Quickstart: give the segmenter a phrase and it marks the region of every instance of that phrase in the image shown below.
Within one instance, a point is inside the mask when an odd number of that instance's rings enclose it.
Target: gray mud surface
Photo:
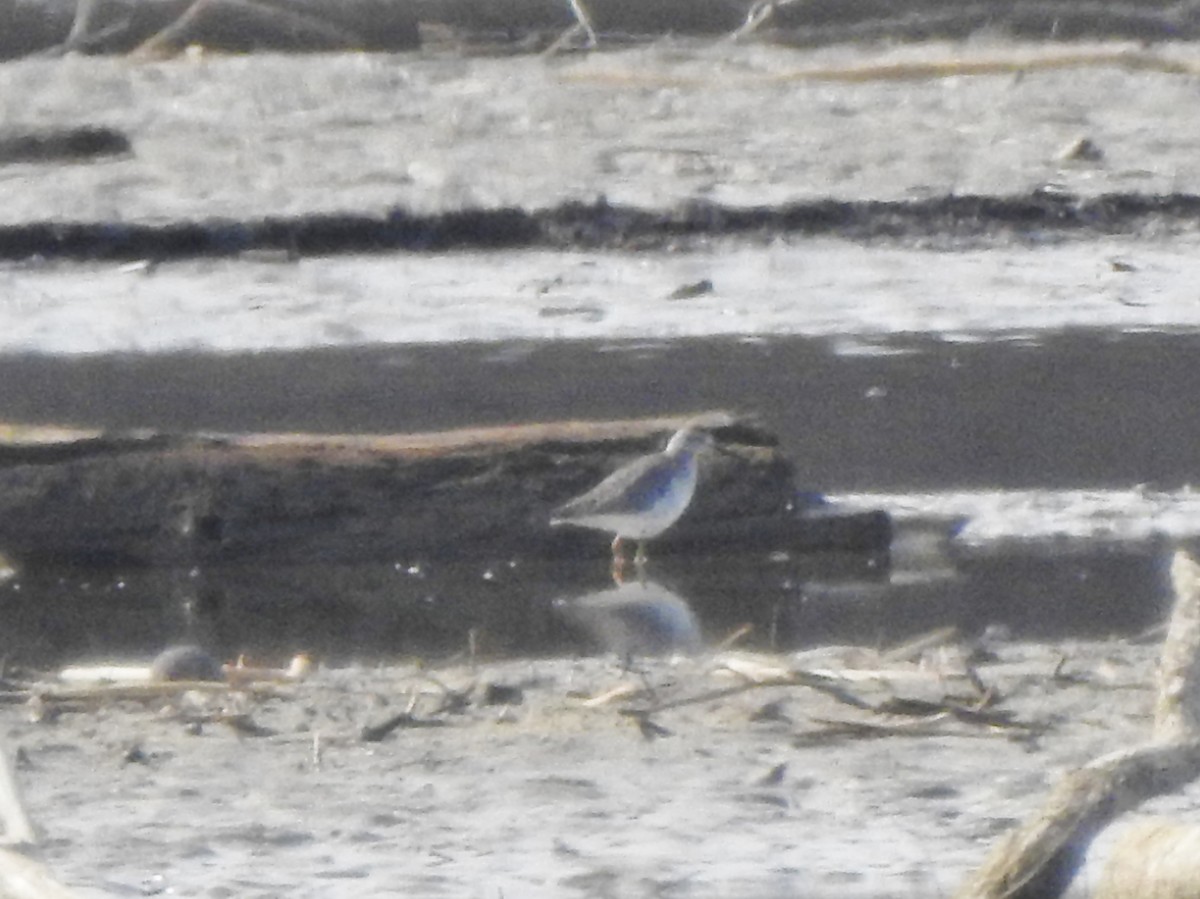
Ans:
[[[17,707],[2,713],[7,741],[21,748],[29,802],[51,835],[45,859],[85,895],[280,896],[663,896],[947,896],[994,839],[1034,809],[1059,774],[1104,752],[1139,742],[1149,731],[1155,646],[1071,641],[1051,645],[1000,644],[978,674],[1001,697],[991,721],[926,714],[866,714],[803,686],[767,687],[654,712],[644,732],[621,709],[645,709],[743,683],[711,661],[649,662],[642,676],[624,675],[610,662],[560,659],[446,667],[333,668],[260,699],[221,698],[76,706],[49,723],[29,724]],[[845,689],[874,703],[895,695],[938,702],[951,695],[978,702],[963,674],[961,646],[931,650],[920,665],[884,661],[872,649],[832,648],[764,662],[835,671],[884,671],[884,682],[848,681]],[[377,742],[363,742],[361,731],[409,709],[413,718]],[[519,704],[487,705],[482,699],[487,684],[519,688]],[[465,708],[444,712],[445,689],[473,687]],[[1194,801],[1185,795],[1159,802],[1156,812],[1178,812]],[[622,685],[633,693],[589,706],[587,701]],[[240,730],[213,719],[240,713]]]
[[[1196,82],[1194,45],[1031,45],[981,38],[965,44],[934,43],[884,49],[833,47],[813,51],[666,40],[636,51],[560,58],[469,59],[454,54],[199,57],[156,63],[90,58],[15,61],[0,68],[0,119],[35,130],[94,127],[127,137],[133,151],[76,163],[23,161],[0,166],[0,284],[5,285],[0,348],[6,352],[143,353],[500,340],[799,334],[842,337],[930,331],[950,335],[1013,335],[1081,325],[1127,330],[1197,327],[1187,276],[1195,252],[1200,166],[1193,151],[1200,126],[1186,114]],[[982,60],[1001,66],[988,74],[935,77],[947,67]],[[1069,148],[1085,137],[1092,151],[1072,154]]]
[[[1159,539],[1196,536],[1162,522],[1193,500],[1196,208],[1200,187],[1194,46],[1027,46],[985,36],[960,44],[791,50],[666,40],[635,51],[551,59],[468,59],[452,54],[224,58],[200,53],[161,64],[112,59],[29,60],[0,67],[0,119],[32,128],[99,126],[127,135],[133,151],[85,162],[0,166],[0,419],[67,424],[208,429],[389,431],[546,418],[676,413],[723,402],[764,413],[817,487],[939,508],[965,494],[1010,538],[1037,531],[1043,554],[1021,581],[976,555],[970,626],[978,632],[1011,600],[1029,621],[1055,618],[1070,580],[1080,619],[1124,638],[1004,644],[982,672],[1020,722],[1048,725],[1039,737],[975,725],[917,735],[806,737],[845,710],[801,688],[775,688],[654,715],[669,733],[650,740],[612,707],[580,707],[621,675],[607,662],[502,660],[484,676],[526,686],[523,705],[436,715],[425,698],[416,712],[441,726],[399,729],[380,743],[360,743],[360,727],[405,707],[421,678],[404,665],[365,669],[347,647],[310,682],[241,709],[274,735],[241,736],[204,717],[196,735],[177,714],[121,704],[31,724],[17,705],[0,718],[56,870],[94,895],[281,896],[945,896],[999,834],[1032,810],[1060,772],[1146,734],[1154,649],[1127,636],[1160,616]],[[4,573],[5,608],[49,644],[80,646],[80,656],[157,652],[162,623],[137,632],[91,626],[99,604],[51,607],[16,594],[24,579]],[[828,590],[794,602],[856,620],[864,646],[893,643],[892,593]],[[1139,545],[1135,566],[1101,546],[1102,567],[1084,565],[1058,542],[1063,519]],[[959,57],[1018,61],[987,75],[932,77],[927,63]],[[951,577],[935,591],[904,586],[927,617],[967,596]],[[649,682],[707,682],[709,674],[652,666]],[[272,610],[290,648],[302,648],[281,603]],[[809,639],[837,632],[819,618],[803,622]],[[437,677],[464,687],[475,674],[439,668]],[[1031,63],[1078,50],[1092,62]],[[377,625],[329,618],[341,635]],[[1113,53],[1149,53],[1149,64],[1129,65]],[[1063,152],[1087,137],[1100,155]],[[1101,576],[1134,567],[1129,581]]]
[[[74,167],[5,166],[3,223],[59,222],[168,223],[222,216],[245,221],[267,216],[385,214],[395,207],[419,214],[511,207],[532,210],[605,197],[610,204],[666,212],[681,203],[704,201],[732,208],[814,201],[910,201],[953,196],[1019,197],[1052,182],[1062,192],[1090,197],[1111,193],[1151,196],[1198,193],[1200,164],[1192,152],[1200,124],[1182,112],[1193,98],[1193,76],[1172,71],[1130,70],[1117,54],[1137,50],[1133,44],[1032,45],[982,39],[968,44],[923,44],[883,51],[840,47],[809,51],[666,40],[644,49],[582,57],[471,59],[449,54],[213,57],[157,63],[93,58],[14,61],[0,71],[0,109],[6,122],[31,127],[105,126],[125,131],[134,147],[131,155]],[[919,64],[960,59],[1008,59],[1015,70],[971,77],[930,77],[892,69],[875,76],[806,78],[805,72]],[[1038,70],[1036,60],[1097,50],[1098,62]],[[1061,150],[1084,135],[1100,149],[1101,159],[1063,159]],[[1179,43],[1154,50],[1164,60],[1196,61],[1194,46]]]

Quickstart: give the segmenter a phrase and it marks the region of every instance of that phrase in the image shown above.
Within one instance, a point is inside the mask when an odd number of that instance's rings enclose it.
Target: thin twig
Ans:
[[[256,16],[261,20],[276,26],[281,33],[294,33],[324,40],[331,49],[361,47],[365,42],[364,37],[356,31],[347,27],[333,24],[316,15],[255,0],[216,0],[217,4],[229,8],[241,10]]]
[[[885,663],[892,664],[909,661],[915,661],[927,650],[954,642],[959,638],[959,632],[956,626],[947,626],[938,628],[904,642],[882,653],[879,659]]]
[[[598,46],[599,41],[590,16],[582,0],[567,0],[578,24],[582,28],[586,38],[586,48],[591,49]]]
[[[638,711],[645,714],[654,714],[668,710],[730,697],[762,688],[789,686],[803,686],[821,692],[842,703],[864,710],[872,710],[872,705],[832,682],[829,678],[799,671],[785,677],[752,681],[734,686],[710,690],[690,696],[654,704]]]
[[[211,4],[212,0],[195,0],[177,19],[139,44],[129,55],[136,57],[155,56],[171,52],[171,45],[183,43],[186,33]]]
[[[928,80],[956,77],[994,75],[1106,67],[1192,76],[1200,73],[1200,64],[1186,60],[1172,59],[1161,54],[1125,49],[1100,48],[1095,50],[1059,51],[1037,55],[1017,54],[974,59],[952,58],[929,60],[908,60],[860,65],[799,68],[724,79],[723,87],[747,87],[797,82],[846,83]],[[563,78],[572,81],[602,82],[613,86],[708,87],[712,79],[705,75],[689,76],[649,73],[641,71],[589,69],[585,72],[564,73]]]
[[[10,846],[33,845],[37,842],[36,830],[25,809],[8,752],[0,748],[0,819],[5,827],[0,843]]]
[[[292,33],[322,40],[331,48],[356,47],[364,44],[362,36],[349,29],[332,24],[314,15],[249,0],[195,0],[176,20],[148,38],[132,51],[134,56],[156,55],[171,51],[174,45],[184,45],[188,32],[204,14],[217,7],[239,10],[277,28],[280,33]]]

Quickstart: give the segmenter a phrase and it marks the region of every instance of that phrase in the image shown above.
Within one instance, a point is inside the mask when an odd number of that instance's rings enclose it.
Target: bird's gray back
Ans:
[[[695,461],[691,459],[673,459],[660,453],[636,460],[619,469],[590,491],[561,507],[555,516],[564,519],[604,514],[630,514],[642,511],[671,490],[677,480]]]

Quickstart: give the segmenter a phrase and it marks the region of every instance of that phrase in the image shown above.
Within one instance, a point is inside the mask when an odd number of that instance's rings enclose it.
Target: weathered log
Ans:
[[[51,564],[187,566],[251,560],[276,564],[391,560],[399,553],[450,559],[489,550],[551,559],[594,555],[599,535],[585,530],[549,527],[551,509],[589,487],[630,456],[655,450],[685,418],[653,420],[523,426],[430,434],[378,436],[251,435],[247,436],[58,434],[51,440],[10,439],[0,445],[0,552],[26,565]],[[698,495],[682,520],[655,545],[656,555],[754,549],[880,551],[890,542],[890,520],[881,512],[845,516],[822,506],[798,508],[792,464],[779,453],[770,434],[727,417],[715,433],[727,451],[713,454],[703,465]]]
[[[1071,891],[1088,899],[1194,899],[1200,889],[1200,826],[1167,819],[1149,817],[1114,825],[1115,837],[1112,847],[1095,882],[1080,884],[1080,889]]]
[[[1176,897],[1196,894],[1195,885],[1200,882],[1200,858],[1192,854],[1190,862],[1179,856],[1180,847],[1194,847],[1200,840],[1193,826],[1130,827],[1099,862],[1088,857],[1094,840],[1115,818],[1156,796],[1176,791],[1200,776],[1200,739],[1196,703],[1200,688],[1200,566],[1181,550],[1172,560],[1171,575],[1176,601],[1161,658],[1154,735],[1146,744],[1102,757],[1065,776],[1036,814],[997,843],[983,866],[970,877],[958,894],[963,899],[1049,899],[1065,894],[1084,866],[1104,868],[1096,881],[1089,879],[1082,892],[1090,896]]]
[[[1156,699],[1154,733],[1159,740],[1168,741],[1200,735],[1200,565],[1186,553],[1177,552],[1171,561],[1170,578],[1177,598],[1160,658]]]
[[[958,894],[961,899],[1052,899],[1063,894],[1080,869],[1092,840],[1116,817],[1155,796],[1176,791],[1200,775],[1200,740],[1184,743],[1152,744],[1102,757],[1067,775],[1056,787],[1037,814],[999,842],[984,864]]]

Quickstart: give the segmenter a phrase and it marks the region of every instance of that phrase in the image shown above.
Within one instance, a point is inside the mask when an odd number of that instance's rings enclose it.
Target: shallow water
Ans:
[[[625,418],[724,408],[758,416],[796,461],[799,485],[829,493],[1106,490],[1180,491],[1196,477],[1200,426],[1193,399],[1200,394],[1200,333],[1069,329],[1004,340],[961,342],[926,333],[850,338],[714,338],[398,345],[234,354],[189,353],[85,356],[0,355],[0,421],[191,431],[305,431],[335,433],[385,433],[576,418]]]
[[[229,567],[187,571],[57,571],[14,575],[0,590],[6,627],[0,649],[16,660],[43,663],[112,656],[148,657],[168,643],[197,640],[226,655],[283,660],[301,649],[332,663],[367,662],[413,656],[442,657],[474,651],[484,658],[622,651],[625,643],[606,640],[606,631],[563,614],[565,605],[581,597],[618,597],[621,590],[609,580],[604,540],[587,564],[550,566],[525,559],[480,559],[477,563],[445,565],[411,558],[389,564],[300,568]],[[666,559],[647,568],[649,586],[691,609],[710,644],[749,624],[743,645],[790,650],[838,643],[888,646],[935,628],[953,625],[967,636],[998,633],[1029,640],[1138,635],[1159,622],[1167,609],[1166,540],[1098,540],[1018,532],[983,541],[972,536],[973,521],[955,538],[946,540],[947,522],[902,522],[890,557],[791,556],[782,551],[704,560]],[[1083,525],[1089,509],[1079,505],[1072,527]],[[947,495],[944,506],[962,505]]]
[[[848,352],[846,342],[798,338],[387,347],[231,356],[0,357],[0,419],[214,430],[402,431],[583,415],[605,417],[720,407],[757,411],[797,462],[797,481],[851,508],[886,508],[902,525],[891,558],[795,556],[776,546],[750,556],[652,563],[650,576],[691,604],[709,641],[750,623],[755,646],[801,647],[831,642],[889,643],[950,623],[973,635],[996,623],[1027,639],[1138,633],[1160,619],[1165,589],[1160,559],[1200,535],[1197,495],[1191,490],[1200,420],[1193,412],[1200,335],[1068,330],[1015,341],[961,344],[930,335],[897,335]],[[4,648],[48,661],[111,654],[151,654],[165,643],[189,637],[207,640],[228,654],[283,655],[302,648],[335,660],[465,652],[471,632],[479,653],[503,656],[588,651],[596,646],[555,614],[554,602],[608,586],[605,539],[597,535],[595,557],[556,567],[528,558],[488,558],[448,567],[403,553],[372,566],[262,570],[254,567],[168,572],[25,572],[0,586],[8,621]]]
[[[74,265],[34,260],[0,269],[0,421],[215,430],[401,431],[570,417],[625,417],[721,406],[760,414],[797,461],[799,485],[900,515],[901,535],[889,559],[757,556],[680,565],[665,557],[650,573],[691,607],[709,641],[749,621],[755,646],[806,646],[845,641],[885,645],[947,623],[989,638],[1137,634],[1163,617],[1162,559],[1171,542],[1188,542],[1199,438],[1194,235],[1165,233],[1070,240],[1037,221],[990,246],[941,232],[941,252],[801,239],[691,253],[549,253]],[[513,662],[493,676],[532,686],[515,722],[490,708],[369,745],[359,727],[407,704],[421,673],[337,668],[344,661],[466,653],[470,631],[484,658],[593,649],[556,611],[555,600],[611,589],[603,537],[593,556],[570,568],[493,558],[446,570],[405,554],[359,569],[19,572],[0,584],[0,651],[13,663],[147,656],[188,635],[267,662],[305,647],[330,663],[295,701],[266,701],[253,712],[279,735],[260,741],[125,705],[34,724],[14,706],[4,726],[27,762],[31,804],[52,836],[46,858],[73,882],[111,892],[265,896],[353,895],[945,895],[999,833],[1030,811],[1056,772],[1142,738],[1149,728],[1153,647],[1132,642],[1004,646],[985,677],[1025,720],[1054,722],[1051,737],[1031,744],[998,734],[799,744],[828,707],[793,689],[664,715],[674,738],[647,741],[612,709],[582,711],[576,698],[611,686],[611,664]],[[3,220],[174,221],[220,215],[233,219],[320,211],[538,206],[599,195],[663,209],[699,197],[737,206],[824,197],[885,198],[1025,194],[1047,184],[1080,195],[1197,190],[1193,78],[1109,68],[837,86],[792,80],[793,52],[723,44],[677,62],[669,41],[644,53],[480,62],[371,56],[202,58],[181,65],[73,58],[5,66],[0,107],[32,125],[96,121],[128,130],[136,153],[95,166],[6,168]],[[1064,162],[1058,150],[1085,134],[1106,153],[1098,163]],[[777,699],[794,722],[756,721],[753,711]],[[836,64],[877,52],[836,49],[805,57]],[[750,787],[781,761],[790,766],[779,788]],[[712,293],[668,299],[708,279]],[[538,716],[548,699],[570,714]]]

